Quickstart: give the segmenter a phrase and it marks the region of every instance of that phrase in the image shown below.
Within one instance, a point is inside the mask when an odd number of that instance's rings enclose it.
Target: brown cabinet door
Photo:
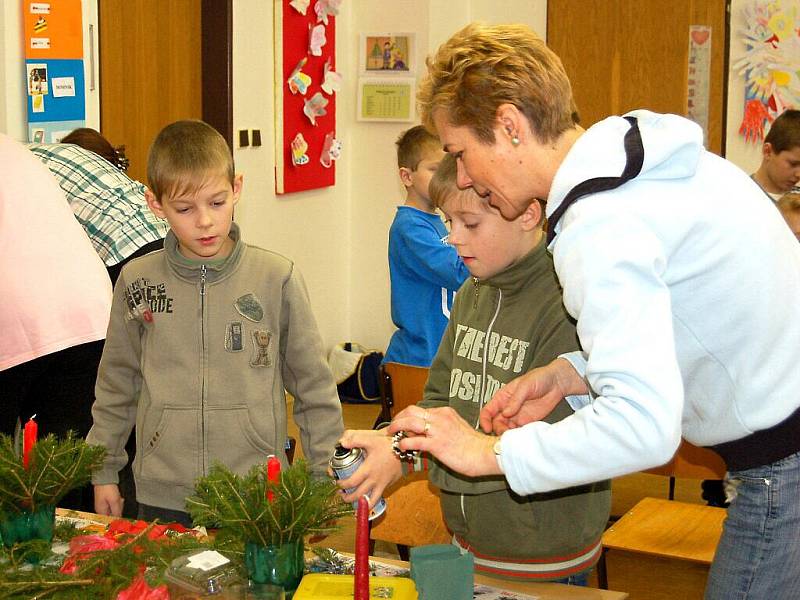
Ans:
[[[167,124],[176,120],[202,117],[201,43],[201,0],[99,0],[99,23],[101,114],[102,133],[115,145],[124,144],[131,163],[128,174],[135,179],[146,182],[146,163],[149,147],[158,131]]]
[[[690,25],[711,26],[711,63],[709,79],[708,126],[707,146],[712,152],[720,153],[722,146],[725,88],[725,55],[727,35],[726,0],[548,0],[547,34],[548,44],[561,58],[570,78],[583,125],[587,127],[608,116],[621,114],[633,109],[646,108],[652,111],[687,115],[687,87]]]

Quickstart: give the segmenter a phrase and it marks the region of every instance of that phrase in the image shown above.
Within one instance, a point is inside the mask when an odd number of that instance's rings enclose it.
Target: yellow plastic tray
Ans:
[[[305,574],[293,597],[293,600],[353,600],[354,577],[350,575],[317,574]],[[380,600],[384,599],[399,600],[418,600],[418,595],[413,581],[408,578],[386,577],[369,577],[370,600]]]

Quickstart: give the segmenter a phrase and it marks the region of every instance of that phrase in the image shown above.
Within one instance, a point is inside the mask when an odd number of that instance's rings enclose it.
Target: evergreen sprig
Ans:
[[[33,511],[45,505],[55,506],[68,492],[89,482],[92,472],[101,466],[106,452],[104,447],[89,445],[82,439],[75,436],[72,432],[68,432],[65,438],[59,440],[52,434],[41,439],[33,446],[31,459],[28,470],[23,465],[23,458],[15,451],[13,437],[0,433],[0,520],[6,520],[24,512]]]
[[[146,581],[154,587],[165,582],[164,572],[174,559],[189,552],[202,548],[213,548],[217,545],[211,540],[199,539],[191,535],[182,535],[150,539],[149,534],[156,523],[151,523],[148,527],[128,539],[118,548],[93,552],[80,562],[74,574],[64,574],[59,571],[60,561],[54,565],[50,559],[32,568],[21,568],[25,558],[24,553],[32,542],[25,542],[11,549],[0,548],[0,599],[27,600],[34,598],[51,598],[55,600],[103,600],[116,597],[119,592],[129,586],[144,567]],[[46,543],[39,540],[35,543]]]
[[[280,481],[276,483],[268,481],[265,466],[255,464],[245,476],[238,476],[222,465],[214,464],[207,477],[197,479],[194,496],[187,498],[187,507],[195,524],[222,528],[228,536],[246,542],[252,542],[261,545],[280,545],[301,540],[310,535],[329,534],[337,529],[336,520],[353,512],[351,505],[341,502],[334,481],[314,479],[304,460],[300,459],[291,467],[281,472]],[[267,501],[267,491],[273,493],[273,501]]]

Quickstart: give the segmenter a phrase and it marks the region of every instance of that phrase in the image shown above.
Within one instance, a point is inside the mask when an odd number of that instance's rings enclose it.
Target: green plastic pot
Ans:
[[[264,546],[249,541],[245,546],[245,563],[249,577],[255,584],[272,584],[281,586],[286,592],[286,599],[290,598],[298,586],[303,575],[305,566],[304,559],[304,545],[302,539],[279,546]]]

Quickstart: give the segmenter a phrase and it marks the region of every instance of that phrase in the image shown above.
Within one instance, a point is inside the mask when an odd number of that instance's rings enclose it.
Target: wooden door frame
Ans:
[[[203,120],[217,129],[223,136],[232,150],[233,148],[233,92],[232,59],[232,0],[201,0],[201,37],[202,113]]]

